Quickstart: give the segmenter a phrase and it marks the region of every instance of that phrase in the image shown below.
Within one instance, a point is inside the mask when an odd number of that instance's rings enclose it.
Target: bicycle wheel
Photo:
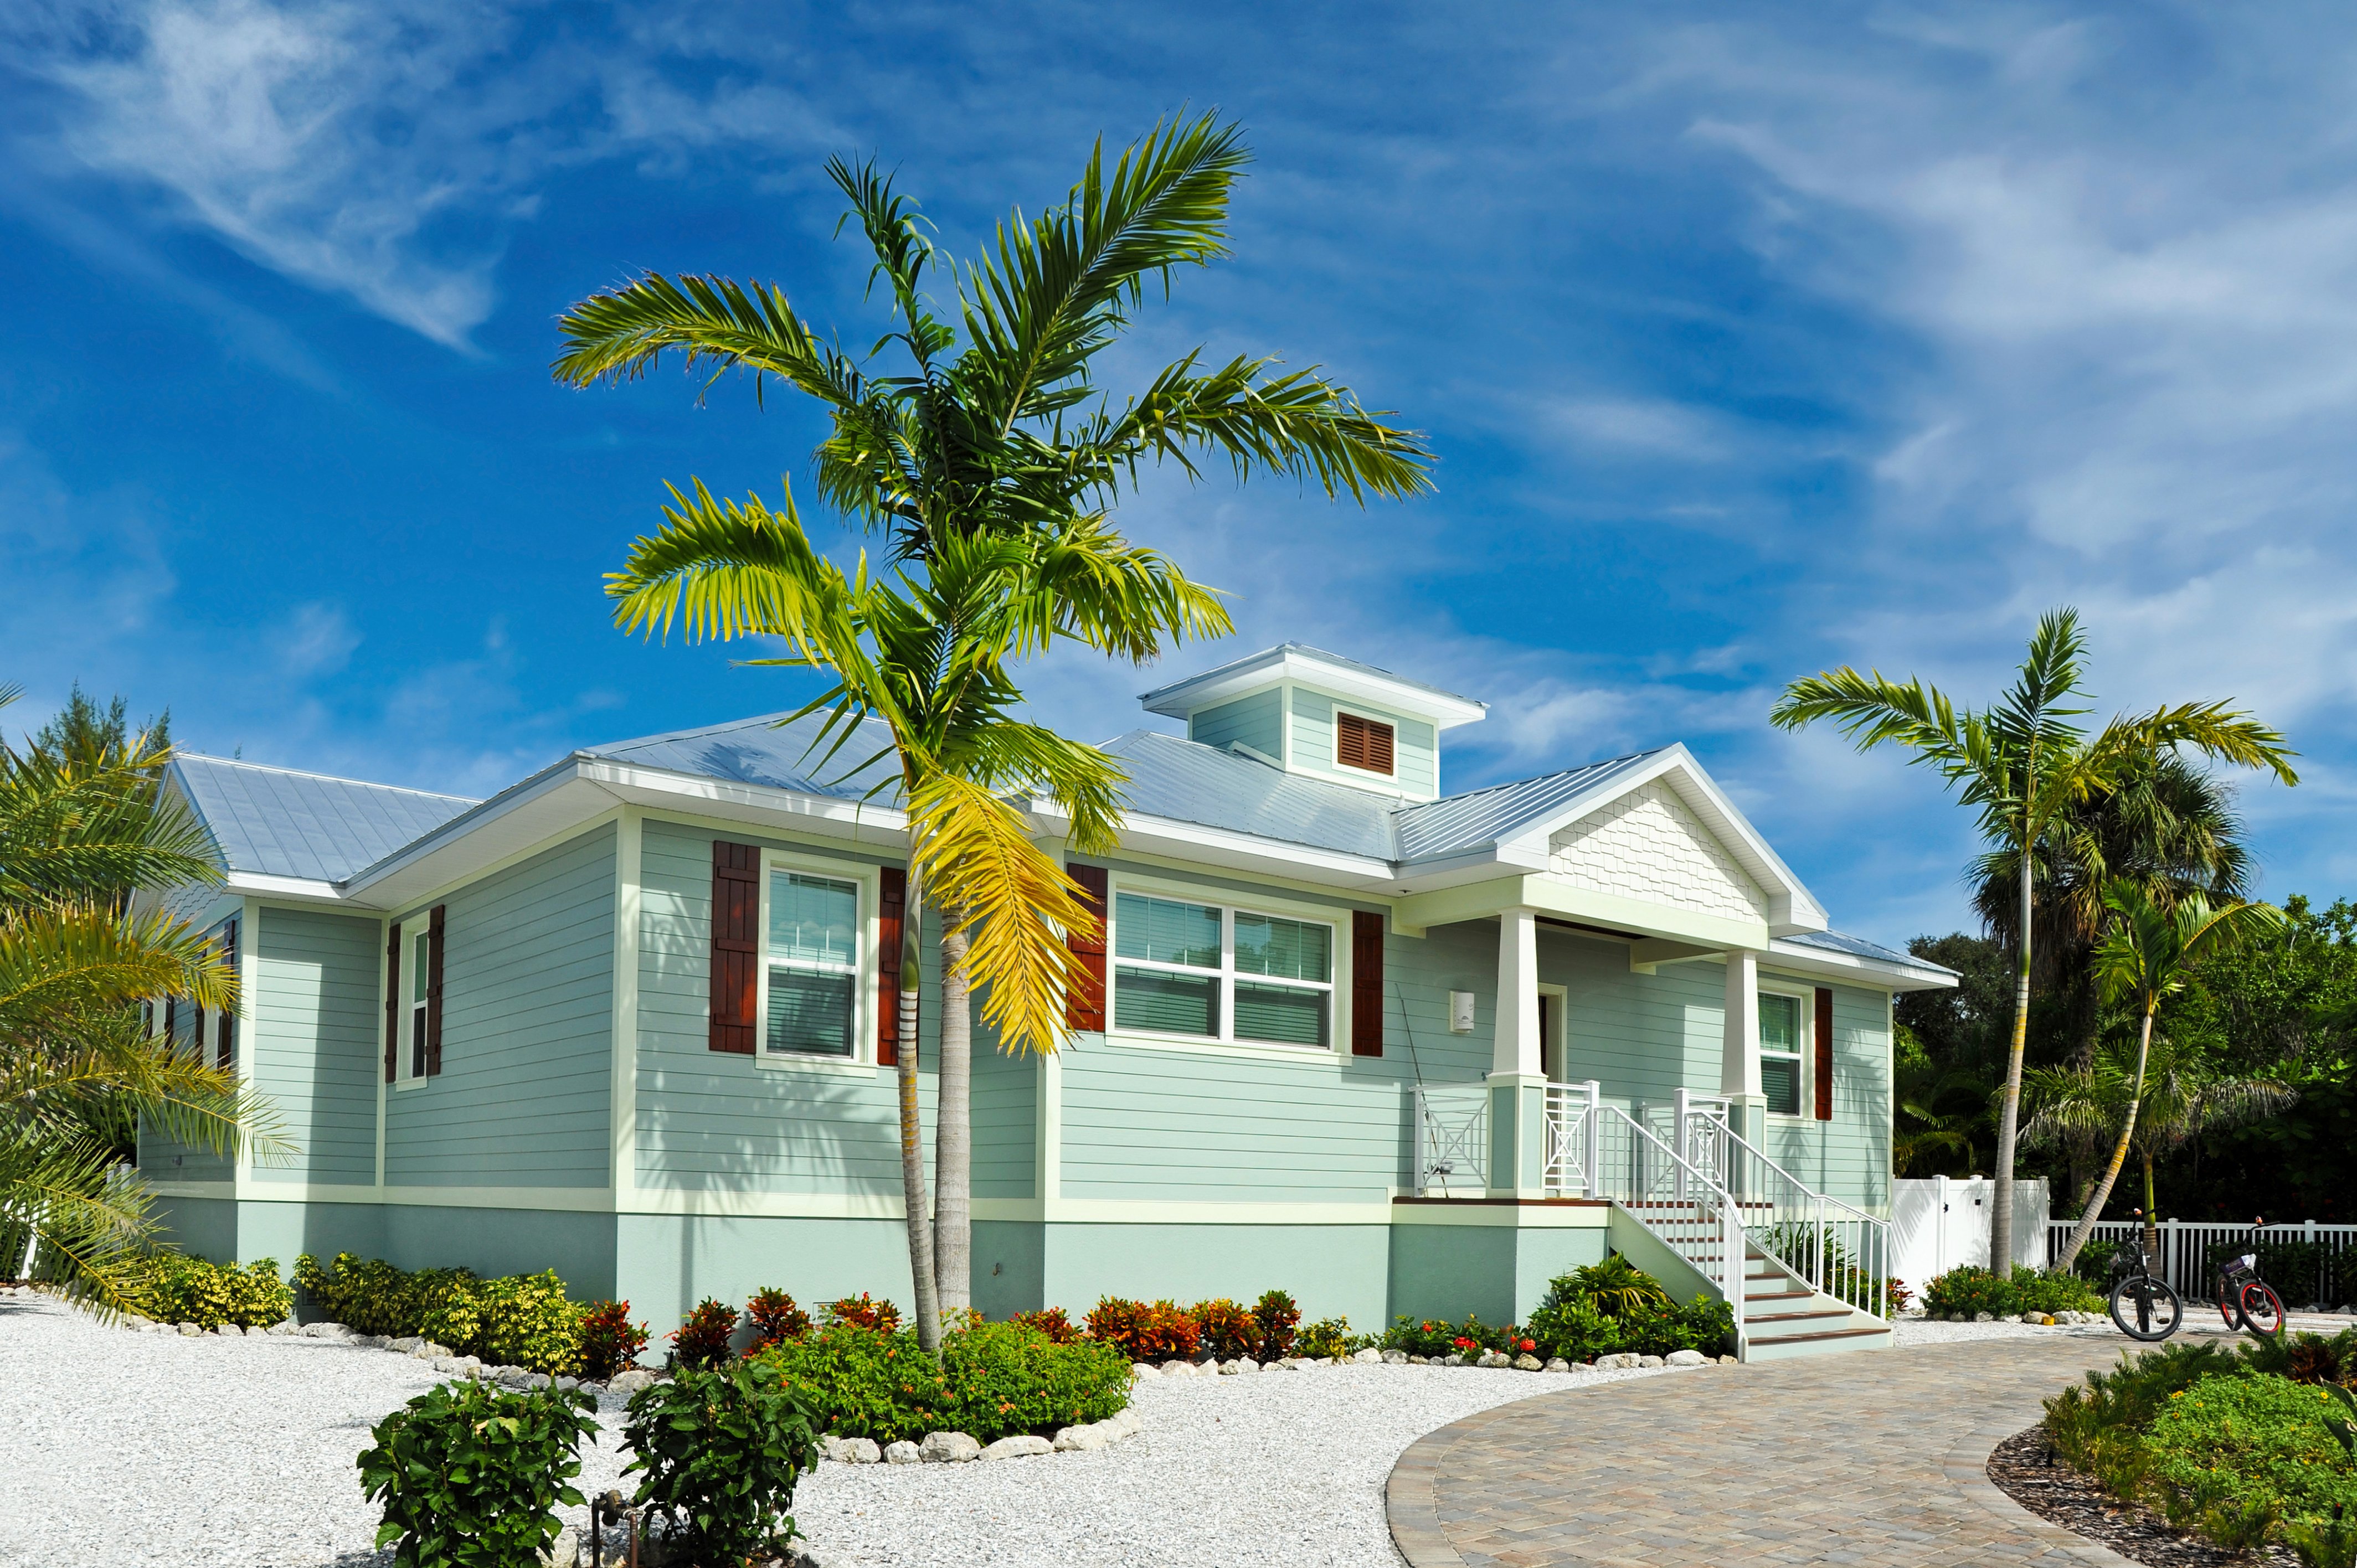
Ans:
[[[2152,1342],[2165,1339],[2177,1331],[2182,1320],[2182,1304],[2174,1290],[2163,1281],[2147,1276],[2135,1276],[2122,1281],[2111,1293],[2108,1314],[2121,1331],[2138,1341]]]
[[[2286,1320],[2286,1310],[2278,1295],[2265,1282],[2254,1281],[2243,1285],[2237,1298],[2237,1307],[2244,1326],[2263,1337],[2273,1339],[2283,1332]]]

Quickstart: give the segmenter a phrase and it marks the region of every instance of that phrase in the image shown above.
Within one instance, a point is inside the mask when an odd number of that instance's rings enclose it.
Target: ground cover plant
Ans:
[[[2148,1503],[2179,1529],[2197,1530],[2227,1551],[2244,1551],[2278,1540],[2317,1568],[2350,1568],[2357,1541],[2357,1401],[2343,1380],[2357,1376],[2357,1328],[2330,1338],[2302,1333],[2231,1349],[2213,1344],[2170,1344],[2129,1359],[2046,1402],[2045,1434],[2059,1456],[2124,1498]]]
[[[281,1277],[274,1259],[259,1259],[247,1265],[219,1264],[184,1254],[163,1252],[145,1260],[137,1273],[135,1293],[146,1315],[163,1322],[194,1324],[210,1330],[228,1322],[245,1328],[262,1327],[283,1321],[293,1315],[294,1289]]]
[[[376,1546],[393,1545],[395,1568],[503,1568],[537,1560],[559,1533],[554,1507],[586,1501],[571,1482],[579,1474],[578,1444],[596,1431],[594,1395],[553,1387],[518,1393],[470,1380],[440,1385],[410,1401],[372,1429],[373,1445],[357,1456],[365,1495],[383,1506]]]
[[[2079,1275],[2047,1273],[2017,1264],[2009,1278],[2002,1278],[1989,1270],[1969,1265],[1949,1271],[1926,1283],[1922,1298],[1927,1314],[1941,1319],[1961,1316],[1967,1320],[1985,1311],[1994,1317],[2030,1314],[2050,1315],[2068,1310],[2100,1313],[2105,1310],[2105,1301]]]
[[[1699,1297],[1690,1304],[1677,1304],[1657,1282],[1615,1253],[1599,1262],[1555,1278],[1523,1330],[1539,1356],[1582,1362],[1613,1352],[1665,1356],[1686,1348],[1717,1357],[1730,1348],[1734,1332],[1731,1309],[1723,1302]]]
[[[298,1256],[294,1280],[316,1309],[360,1333],[421,1337],[492,1364],[519,1366],[553,1375],[578,1373],[583,1366],[582,1323],[589,1306],[567,1299],[565,1283],[553,1270],[535,1274],[483,1278],[464,1268],[403,1271],[382,1260],[363,1260],[345,1251],[324,1269],[310,1253]]]
[[[683,1367],[671,1379],[638,1391],[630,1399],[623,1432],[634,1455],[628,1470],[644,1474],[632,1499],[662,1522],[666,1559],[716,1565],[741,1563],[779,1554],[797,1533],[789,1510],[798,1479],[818,1463],[818,1429],[812,1406],[796,1388],[740,1360],[715,1370]]]
[[[984,1442],[1027,1432],[1049,1436],[1059,1427],[1103,1420],[1127,1404],[1132,1359],[1121,1346],[1102,1339],[1076,1338],[1060,1343],[1039,1326],[1011,1322],[948,1327],[936,1355],[924,1351],[912,1330],[875,1328],[845,1320],[827,1323],[808,1336],[765,1348],[751,1359],[797,1393],[826,1433],[888,1441],[919,1439],[932,1431],[963,1431]]]

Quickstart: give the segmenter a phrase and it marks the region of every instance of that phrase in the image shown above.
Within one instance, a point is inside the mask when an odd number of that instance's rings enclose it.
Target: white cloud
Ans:
[[[312,602],[297,607],[290,624],[282,628],[275,640],[281,668],[298,679],[340,672],[362,639],[340,606]]]

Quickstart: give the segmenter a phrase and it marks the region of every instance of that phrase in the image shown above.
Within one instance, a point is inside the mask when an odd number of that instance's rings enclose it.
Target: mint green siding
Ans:
[[[978,1041],[974,1057],[973,1090],[974,1196],[979,1198],[1026,1198],[1036,1197],[1037,1142],[1035,1134],[1041,1067],[1035,1059],[1012,1058]]]
[[[201,1144],[182,1144],[143,1125],[137,1143],[137,1166],[149,1181],[168,1184],[228,1183],[234,1178],[234,1164],[229,1157]],[[242,916],[243,900],[210,886],[181,889],[163,900],[161,908],[199,932],[216,931],[223,920]],[[172,1010],[171,1037],[175,1050],[211,1063],[217,1060],[219,1012],[205,1014],[202,1041],[198,1040],[195,1012],[184,998]],[[164,1003],[156,1003],[155,1025],[160,1032],[165,1015]],[[249,1045],[241,1028],[235,1046],[242,1054]],[[250,950],[252,937],[241,934],[241,950]]]
[[[304,909],[261,908],[247,922],[256,988],[249,1010],[253,1022],[247,1045],[253,1086],[269,1100],[298,1153],[285,1163],[255,1162],[251,1174],[257,1182],[373,1183],[377,1094],[382,1073],[380,979],[383,928],[376,918]]]
[[[1337,699],[1322,693],[1297,687],[1291,691],[1290,736],[1293,748],[1287,764],[1294,772],[1367,782],[1380,777],[1335,765],[1334,714],[1338,708],[1394,726],[1394,785],[1402,794],[1425,800],[1438,793],[1437,733],[1433,725],[1351,699]]]
[[[416,1087],[394,1086],[386,1094],[386,1180],[389,1186],[600,1187],[608,1182],[612,1030],[616,830],[609,824],[447,895],[446,900],[442,1072]]]
[[[1813,1103],[1803,1103],[1804,1119],[1770,1118],[1762,1150],[1803,1183],[1879,1214],[1889,1212],[1892,1108],[1886,992],[1834,986],[1834,1091],[1831,1121],[1814,1121]]]
[[[636,1147],[640,1187],[791,1193],[857,1193],[896,1197],[901,1192],[896,1075],[887,1068],[804,1069],[765,1066],[757,1058],[709,1050],[713,842],[718,838],[871,865],[877,861],[748,832],[718,834],[712,830],[651,819],[642,825]],[[928,1079],[939,1048],[935,1008],[925,1008],[919,1062]],[[929,961],[924,996],[938,997],[938,974]],[[931,1083],[925,1092],[930,1152]],[[872,1058],[872,1042],[861,1041],[861,1054]]]
[[[1282,693],[1274,688],[1189,714],[1189,739],[1222,749],[1237,741],[1281,762],[1284,744]]]

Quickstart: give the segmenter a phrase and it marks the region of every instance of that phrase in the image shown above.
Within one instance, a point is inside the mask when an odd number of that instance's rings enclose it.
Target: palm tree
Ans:
[[[1329,495],[1402,497],[1428,487],[1426,448],[1313,368],[1282,375],[1266,357],[1204,365],[1200,349],[1179,358],[1118,404],[1095,381],[1095,360],[1122,338],[1148,284],[1224,257],[1229,193],[1249,158],[1238,128],[1208,116],[1162,123],[1104,171],[1101,144],[1061,206],[1001,224],[990,252],[949,279],[956,293],[954,322],[934,315],[923,285],[937,258],[918,208],[872,162],[828,166],[869,243],[895,325],[874,343],[906,359],[903,373],[884,376],[812,329],[778,285],[653,274],[574,306],[553,374],[571,386],[639,378],[673,349],[688,366],[751,371],[758,398],[772,376],[821,403],[831,426],[813,456],[819,494],[847,520],[887,535],[888,566],[916,568],[880,590],[923,608],[940,645],[989,649],[990,680],[1005,681],[1005,661],[1066,638],[1140,662],[1175,641],[1233,629],[1220,602],[1158,555],[1126,545],[1106,515],[1141,469],[1168,459],[1194,478],[1199,459],[1225,459],[1240,479],[1259,472],[1314,479]],[[1030,972],[1054,971],[1050,925],[1017,918],[1017,884],[970,884],[974,903],[952,901],[947,861],[933,860],[931,896],[947,912],[952,958],[944,976],[935,1174],[939,1197],[928,1262],[912,1067],[902,1068],[903,1174],[914,1269],[936,1267],[942,1309],[971,1303],[970,983],[998,940],[989,928],[1001,912],[1015,921],[1007,940],[1042,942]],[[667,565],[704,610],[704,635],[793,634],[810,567],[731,555],[759,502],[731,514],[698,488],[673,510]],[[810,632],[794,655],[837,676],[837,715],[890,716],[941,683],[937,660],[899,664],[871,639],[866,664],[849,671],[828,661],[837,639]],[[964,541],[1029,541],[1036,569],[957,567],[961,582],[1007,592],[1006,608],[924,585]],[[911,808],[965,777],[932,742],[903,744],[894,736]],[[914,1061],[914,994],[903,1001],[901,1062]],[[985,703],[978,727],[1005,723],[1012,694]],[[1051,1050],[1059,1038],[1050,1018],[1028,1047]],[[770,527],[762,549],[803,550]],[[1086,924],[1061,874],[1054,896]],[[710,550],[697,556],[688,540],[701,529]],[[635,559],[627,582],[654,581]],[[963,690],[940,700],[963,714]]]
[[[1896,1076],[1892,1163],[1894,1175],[1933,1174],[1960,1159],[1968,1173],[1977,1168],[1982,1138],[1989,1130],[1993,1086],[1986,1070],[1971,1066],[1946,1066],[1928,1060],[1900,1064]]]
[[[1909,748],[1918,761],[1938,769],[1964,803],[1977,810],[1981,834],[2019,866],[2015,1015],[1997,1128],[1991,1259],[2012,1257],[2012,1187],[2033,964],[2033,893],[2037,845],[2071,808],[2116,783],[2135,761],[2187,747],[2238,766],[2270,768],[2287,784],[2298,783],[2282,735],[2221,703],[2185,703],[2115,719],[2092,737],[2072,722],[2088,712],[2081,684],[2085,645],[2075,611],[2065,607],[2041,617],[2012,687],[1986,710],[1958,709],[1945,694],[1916,679],[1903,684],[1846,667],[1790,682],[1770,715],[1779,727],[1796,731],[1822,719],[1835,724],[1863,752],[1889,742]]]
[[[14,1240],[0,1266],[15,1267],[29,1234],[39,1276],[102,1311],[132,1310],[140,1304],[138,1259],[154,1245],[146,1188],[122,1175],[95,1107],[125,1101],[169,1137],[230,1151],[253,1139],[274,1142],[261,1104],[229,1074],[145,1036],[135,1012],[141,999],[182,994],[210,1009],[235,1005],[236,976],[211,944],[177,918],[124,908],[121,888],[220,882],[200,827],[154,787],[169,753],[142,736],[87,756],[35,749],[20,754],[0,740],[0,1214]],[[0,707],[19,693],[0,687]]]
[[[2281,928],[2285,917],[2270,904],[2235,902],[2214,908],[2197,892],[2162,907],[2135,882],[2121,877],[2105,889],[2104,903],[2115,918],[2094,956],[2094,972],[2106,1000],[2132,1002],[2137,1015],[2137,1048],[2133,1070],[2126,1075],[2125,1108],[2109,1160],[2055,1268],[2069,1273],[2099,1218],[2132,1146],[2143,1098],[2155,1021],[2163,1000],[2182,989],[2193,966]]]

